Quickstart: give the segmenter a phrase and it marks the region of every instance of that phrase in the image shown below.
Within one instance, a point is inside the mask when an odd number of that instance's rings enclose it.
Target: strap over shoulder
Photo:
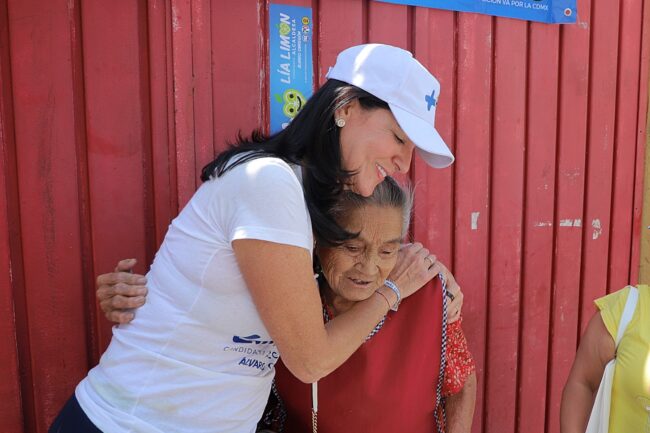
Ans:
[[[617,348],[623,336],[626,329],[634,314],[634,313],[638,299],[638,291],[636,287],[630,285],[630,288],[625,306],[619,323],[616,341],[616,346]]]

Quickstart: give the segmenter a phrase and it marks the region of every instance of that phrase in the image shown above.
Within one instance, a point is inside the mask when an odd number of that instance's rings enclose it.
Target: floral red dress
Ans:
[[[466,339],[461,326],[462,322],[462,315],[456,322],[449,324],[447,328],[448,338],[447,356],[442,393],[446,397],[458,393],[463,387],[467,379],[475,369],[475,362],[468,347]]]

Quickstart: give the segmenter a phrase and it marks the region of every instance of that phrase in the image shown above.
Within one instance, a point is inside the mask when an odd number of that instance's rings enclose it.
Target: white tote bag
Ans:
[[[615,357],[606,365],[596,397],[585,433],[608,433],[609,427],[609,419],[611,403],[611,393],[616,361]],[[634,287],[630,287],[628,296],[624,310],[619,323],[616,341],[616,347],[617,349],[625,330],[633,315],[636,307],[638,296],[638,290]]]

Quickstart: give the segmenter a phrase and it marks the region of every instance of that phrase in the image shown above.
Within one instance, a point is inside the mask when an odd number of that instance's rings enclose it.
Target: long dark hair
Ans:
[[[334,122],[335,112],[355,99],[359,101],[361,107],[365,109],[389,108],[385,102],[359,88],[341,81],[330,79],[312,96],[289,125],[283,130],[271,136],[266,136],[259,131],[254,131],[250,138],[239,136],[238,140],[202,169],[201,181],[207,181],[215,177],[220,177],[232,168],[256,158],[268,156],[278,157],[289,163],[303,166],[303,189],[312,224],[312,228],[316,237],[324,242],[336,245],[355,236],[342,228],[333,217],[332,210],[354,172],[345,170],[342,165],[339,129]],[[232,157],[243,153],[248,153],[230,164]]]

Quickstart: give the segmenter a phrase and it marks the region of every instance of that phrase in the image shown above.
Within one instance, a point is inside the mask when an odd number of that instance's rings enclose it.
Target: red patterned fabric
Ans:
[[[466,339],[461,326],[462,322],[462,315],[457,322],[449,324],[447,328],[448,338],[447,363],[445,369],[445,374],[442,393],[445,397],[460,392],[471,373],[475,371],[475,362],[468,347]]]

